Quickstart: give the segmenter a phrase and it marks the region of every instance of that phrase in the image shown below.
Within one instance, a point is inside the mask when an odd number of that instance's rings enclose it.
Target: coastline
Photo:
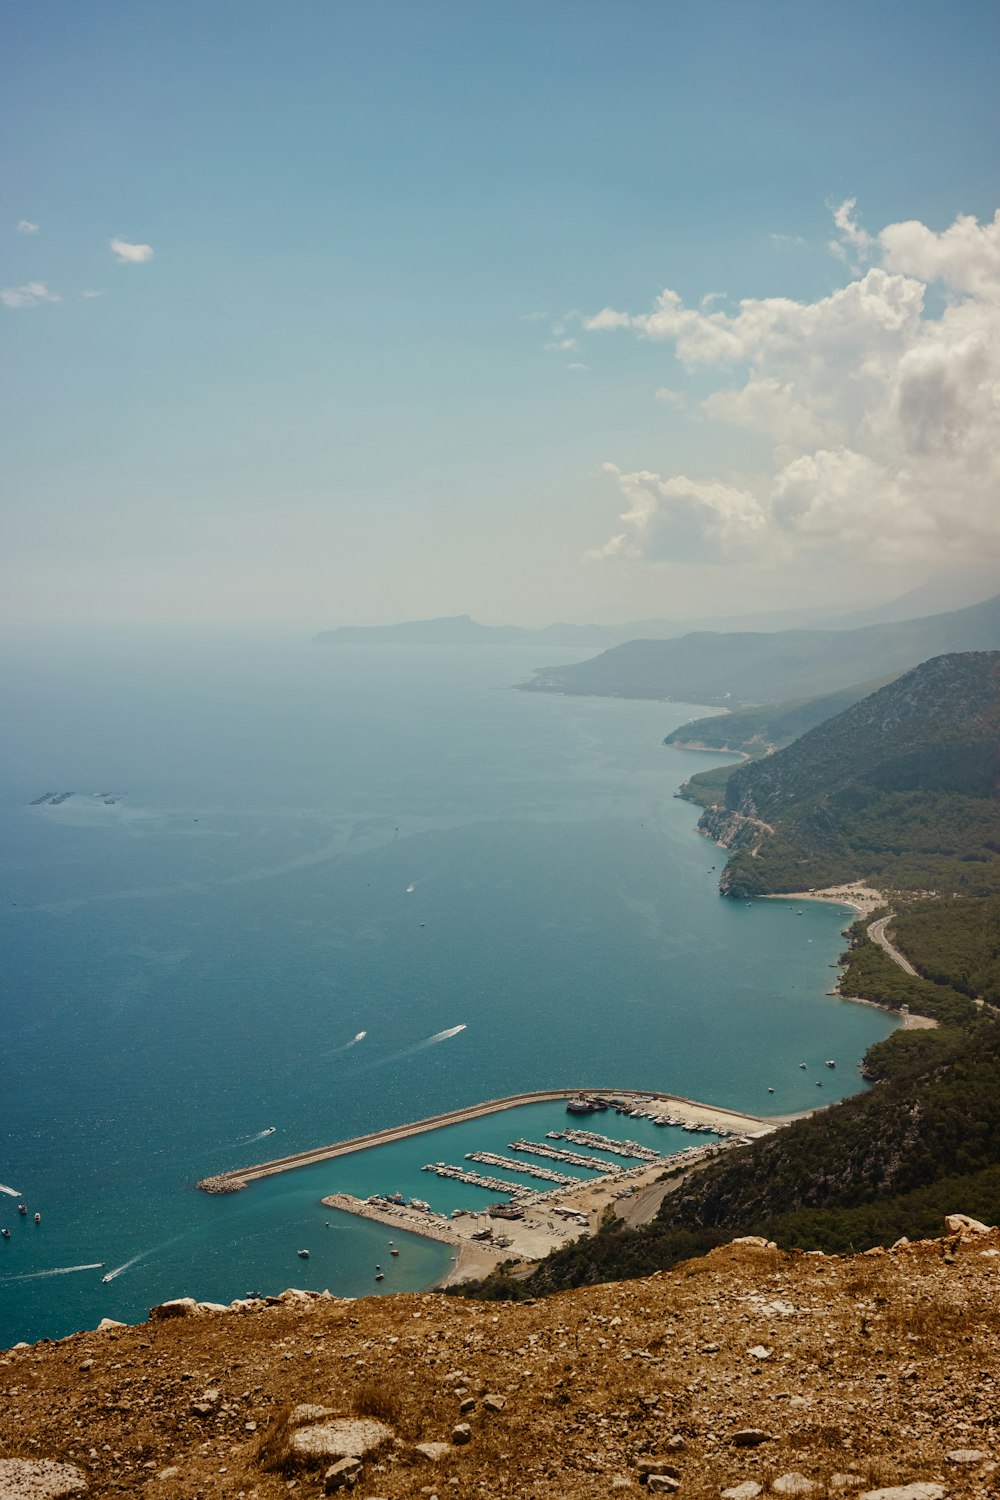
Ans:
[[[876,910],[889,906],[889,896],[861,881],[800,893],[770,893],[755,899],[820,902],[852,907],[861,917],[870,917]],[[908,1008],[899,1010],[864,997],[843,994],[838,980],[838,989],[829,992],[831,996],[856,1004],[866,1005],[899,1018],[903,1030],[935,1029],[939,1023],[934,1018],[910,1012]]]

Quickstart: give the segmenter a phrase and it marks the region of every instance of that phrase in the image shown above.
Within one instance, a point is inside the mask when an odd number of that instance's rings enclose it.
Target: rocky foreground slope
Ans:
[[[0,1355],[0,1496],[146,1494],[150,1500],[314,1496],[353,1488],[355,1496],[524,1497],[574,1500],[633,1491],[707,1497],[888,1495],[897,1500],[995,1496],[1000,1488],[1000,1232],[952,1218],[947,1237],[846,1258],[777,1250],[760,1242],[737,1241],[652,1278],[570,1292],[532,1303],[492,1304],[426,1294],[352,1301],[296,1292],[219,1311],[169,1303],[145,1326],[113,1327]]]

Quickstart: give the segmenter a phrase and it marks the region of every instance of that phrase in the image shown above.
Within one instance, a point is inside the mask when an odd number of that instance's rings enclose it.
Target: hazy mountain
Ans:
[[[1000,649],[1000,595],[983,603],[951,613],[845,631],[825,630],[725,633],[697,632],[669,641],[634,640],[584,662],[541,670],[524,686],[526,690],[662,699],[729,706],[780,702],[838,691],[867,680],[894,676],[931,657],[949,652]]]
[[[312,642],[322,645],[390,644],[431,645],[480,645],[535,644],[553,647],[608,647],[639,639],[667,640],[677,638],[696,630],[729,631],[770,631],[814,625],[832,629],[855,623],[847,616],[831,620],[828,610],[813,608],[711,616],[684,620],[663,618],[635,620],[617,624],[577,624],[561,622],[541,627],[487,626],[466,615],[365,626],[346,625],[317,633]]]

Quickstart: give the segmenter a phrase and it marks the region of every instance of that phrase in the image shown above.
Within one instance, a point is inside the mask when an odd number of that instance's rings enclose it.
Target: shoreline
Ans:
[[[852,907],[861,917],[868,918],[877,910],[890,904],[886,894],[860,881],[801,893],[769,893],[754,899],[808,901]],[[912,1013],[908,1008],[898,1009],[864,997],[843,994],[839,987],[842,975],[837,989],[828,993],[831,998],[837,998],[850,1003],[866,1005],[898,1018],[901,1029],[908,1031],[937,1028],[939,1022],[931,1017]]]

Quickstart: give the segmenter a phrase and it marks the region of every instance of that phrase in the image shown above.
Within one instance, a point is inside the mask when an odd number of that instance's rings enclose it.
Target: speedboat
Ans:
[[[307,1249],[300,1249],[297,1253],[299,1257],[304,1259],[309,1258],[311,1252]]]
[[[5,1239],[10,1239],[10,1231],[8,1228],[4,1227],[0,1232]]]
[[[276,1127],[272,1126],[264,1129],[260,1132],[261,1136],[267,1136],[276,1132]]]
[[[36,1211],[34,1215],[34,1221],[35,1225],[39,1225],[41,1222],[41,1213]]]

